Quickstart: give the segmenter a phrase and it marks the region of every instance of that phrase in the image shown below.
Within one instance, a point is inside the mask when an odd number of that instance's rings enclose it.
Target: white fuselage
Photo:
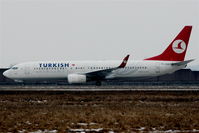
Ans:
[[[81,74],[83,75],[87,73],[102,70],[109,69],[117,67],[120,63],[121,61],[120,60],[116,61],[61,61],[55,62],[51,61],[45,62],[42,61],[38,62],[33,62],[23,63],[16,65],[10,69],[3,74],[10,78],[16,80],[29,80],[36,79],[34,80],[49,79],[67,79],[69,74]],[[132,78],[149,77],[158,76],[174,72],[185,67],[186,67],[186,65],[182,65],[178,66],[171,65],[172,63],[176,63],[176,61],[128,61],[127,65],[123,68],[118,69],[114,70],[104,78],[106,79],[132,77]]]

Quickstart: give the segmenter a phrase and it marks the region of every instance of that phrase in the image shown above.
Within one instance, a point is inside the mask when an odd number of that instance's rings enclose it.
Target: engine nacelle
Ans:
[[[86,75],[76,74],[69,74],[68,77],[68,81],[70,84],[75,83],[85,83],[87,78],[86,79]]]

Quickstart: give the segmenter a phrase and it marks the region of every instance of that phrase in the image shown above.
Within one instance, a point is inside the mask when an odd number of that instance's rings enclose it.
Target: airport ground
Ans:
[[[76,91],[32,91],[21,91],[30,89],[35,87],[20,86],[13,88],[11,86],[7,86],[8,91],[0,91],[0,132],[42,132],[40,131],[53,133],[56,132],[146,132],[150,131],[155,132],[199,132],[199,91],[194,90],[186,91],[157,91],[159,90],[151,91],[138,90],[132,91]],[[190,87],[179,87],[173,86],[174,90],[181,88],[185,89],[186,88],[190,89]],[[157,86],[158,90],[169,88],[165,86]],[[129,88],[143,88],[141,87],[129,86]],[[53,89],[53,86],[47,86],[47,88]],[[199,87],[196,86],[191,88],[199,89]],[[44,89],[45,87],[37,87],[36,88]],[[17,91],[16,88],[21,89]],[[75,88],[79,88],[76,85]],[[66,89],[67,87],[62,87]],[[116,88],[120,88],[121,86]]]

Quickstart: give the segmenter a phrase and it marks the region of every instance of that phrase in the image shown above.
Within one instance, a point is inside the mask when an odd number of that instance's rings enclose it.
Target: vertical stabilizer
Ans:
[[[188,45],[191,32],[192,28],[192,26],[185,26],[182,30],[175,38],[170,44],[165,51],[161,54],[160,55],[145,59],[146,60],[151,60],[168,61],[184,61],[185,56],[187,49]]]

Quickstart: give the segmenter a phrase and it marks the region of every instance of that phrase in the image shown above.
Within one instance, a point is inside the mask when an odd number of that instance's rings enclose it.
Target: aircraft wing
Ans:
[[[129,56],[128,54],[123,60],[121,64],[117,67],[114,68],[101,70],[87,73],[86,74],[87,77],[93,80],[94,78],[94,80],[98,80],[105,79],[105,77],[111,73],[113,71],[118,69],[123,68],[126,66]]]

